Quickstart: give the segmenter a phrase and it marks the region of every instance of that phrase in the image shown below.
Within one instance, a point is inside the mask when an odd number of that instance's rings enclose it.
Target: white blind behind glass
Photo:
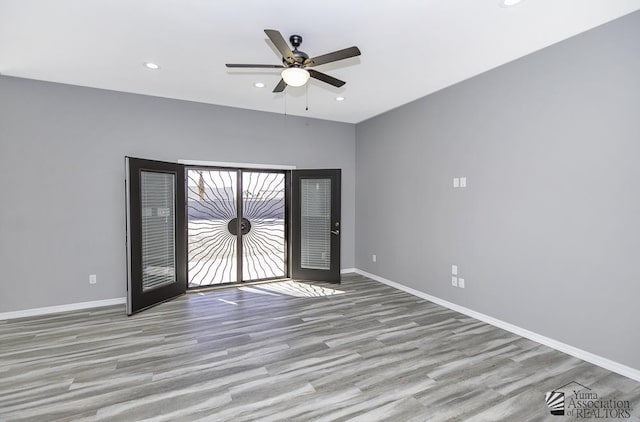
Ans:
[[[170,173],[164,173],[141,171],[141,178],[142,240],[142,284],[144,292],[176,282],[175,259],[175,175]]]
[[[331,223],[331,179],[301,179],[301,267],[309,269],[330,270],[331,241],[330,237]]]

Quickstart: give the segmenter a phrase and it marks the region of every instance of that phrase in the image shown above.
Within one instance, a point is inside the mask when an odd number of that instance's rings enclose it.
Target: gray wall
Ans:
[[[303,168],[341,168],[343,185],[342,218],[343,223],[342,268],[354,267],[355,125],[272,114],[20,79],[0,77],[0,175],[2,181],[0,215],[0,265],[2,269],[0,287],[0,312],[120,297],[125,295],[126,271],[125,264],[124,155],[164,160],[187,159],[268,164],[291,164]],[[88,283],[88,274],[97,274],[98,283],[93,286]]]
[[[356,126],[356,264],[358,268],[635,368],[640,370],[640,165],[640,13],[636,13],[560,43],[362,123]],[[451,287],[451,265],[456,263],[467,284],[465,289]],[[467,189],[452,189],[452,177],[468,176]],[[370,254],[378,254],[374,264]]]

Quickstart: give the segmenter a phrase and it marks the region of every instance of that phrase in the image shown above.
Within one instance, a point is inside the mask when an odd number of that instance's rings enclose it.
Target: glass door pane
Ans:
[[[286,276],[286,264],[285,189],[285,174],[279,172],[242,171],[242,215],[243,219],[242,224],[242,259],[243,281],[258,280],[282,277]]]
[[[300,186],[301,208],[301,268],[324,270],[330,270],[331,244],[331,179],[303,179]]]
[[[176,282],[175,237],[175,181],[176,175],[171,173],[162,173],[147,171],[140,171],[141,221],[142,247],[142,293]]]
[[[237,274],[237,171],[232,170],[187,169],[188,259],[188,273],[189,287],[195,287],[234,282],[238,281]]]

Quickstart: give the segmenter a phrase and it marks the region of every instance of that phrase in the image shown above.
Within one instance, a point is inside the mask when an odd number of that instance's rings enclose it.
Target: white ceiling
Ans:
[[[499,0],[336,0],[311,1],[269,0],[0,0],[0,74],[258,110],[353,123],[359,122],[626,14],[640,9],[640,0],[526,0],[511,8],[498,7]],[[312,80],[308,88],[308,111],[305,110],[307,88],[289,88],[281,95],[270,92],[279,80],[278,70],[249,70],[227,69],[224,63],[252,63],[279,64],[280,60],[263,29],[279,29],[287,40],[290,34],[300,34],[305,39],[300,49],[314,56],[355,45],[362,51],[362,56],[316,68],[348,83],[340,89]],[[144,62],[157,62],[162,68],[153,72],[143,66]],[[261,89],[252,86],[258,80],[267,86]],[[336,96],[345,96],[345,102],[334,101]]]

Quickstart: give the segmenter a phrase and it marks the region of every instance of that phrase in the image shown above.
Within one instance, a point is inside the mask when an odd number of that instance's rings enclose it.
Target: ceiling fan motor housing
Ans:
[[[301,44],[303,40],[302,36],[294,34],[290,36],[289,40],[294,49],[292,51],[295,61],[291,63],[287,61],[287,59],[283,57],[283,62],[286,66],[291,67],[302,67],[304,63],[309,57],[305,52],[298,50],[298,48]]]

